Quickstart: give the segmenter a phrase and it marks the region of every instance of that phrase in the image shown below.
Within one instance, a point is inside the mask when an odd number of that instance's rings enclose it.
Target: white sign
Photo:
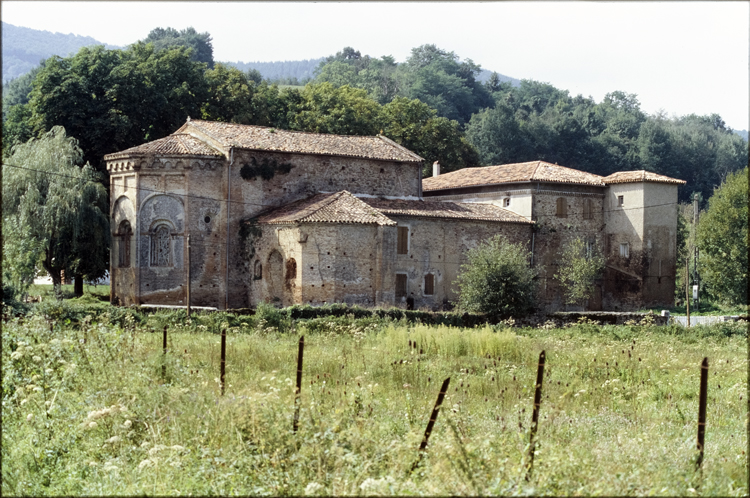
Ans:
[[[698,285],[693,285],[693,299],[698,299]]]

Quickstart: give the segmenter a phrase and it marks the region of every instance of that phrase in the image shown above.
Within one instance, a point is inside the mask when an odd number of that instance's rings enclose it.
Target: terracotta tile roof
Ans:
[[[423,179],[423,191],[427,191],[518,182],[538,181],[559,183],[604,186],[603,178],[597,175],[541,161],[472,168],[467,168],[433,177]]]
[[[226,147],[233,147],[245,149],[302,153],[365,158],[405,162],[422,162],[423,158],[385,137],[379,136],[350,136],[300,132],[257,126],[198,120],[190,120],[175,133],[188,132],[192,128],[213,138]]]
[[[603,178],[604,182],[607,184],[627,183],[636,182],[650,182],[674,184],[686,184],[686,181],[665,176],[643,170],[639,170],[635,171],[631,171],[617,172]]]
[[[302,222],[319,223],[349,223],[387,225],[395,225],[396,223],[388,218],[380,212],[360,200],[347,191],[341,191],[336,193],[320,194],[277,208],[259,217],[257,223],[274,224],[289,224]]]
[[[407,200],[393,200],[374,198],[361,198],[361,200],[386,215],[392,216],[396,215],[407,216],[452,219],[475,220],[534,224],[531,220],[510,211],[491,204],[468,203],[441,201]]]
[[[221,157],[221,153],[199,140],[187,134],[181,133],[175,133],[166,137],[118,152],[103,156],[105,160],[118,159],[126,156],[141,155],[195,155]]]

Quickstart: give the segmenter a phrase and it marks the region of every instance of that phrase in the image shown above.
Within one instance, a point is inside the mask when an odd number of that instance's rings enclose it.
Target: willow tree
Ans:
[[[66,136],[64,128],[57,126],[40,137],[14,147],[9,156],[3,159],[3,224],[5,229],[3,261],[4,271],[18,292],[24,292],[32,282],[37,268],[41,265],[50,275],[59,296],[62,270],[75,277],[75,294],[82,295],[83,279],[92,280],[103,277],[108,266],[109,232],[107,191],[99,181],[99,174],[87,163],[80,168],[83,154],[74,138]]]

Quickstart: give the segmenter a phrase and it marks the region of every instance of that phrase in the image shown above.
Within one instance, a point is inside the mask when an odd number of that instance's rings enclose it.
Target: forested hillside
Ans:
[[[79,141],[86,160],[101,168],[103,155],[168,135],[191,117],[314,132],[359,135],[383,134],[425,158],[425,175],[437,159],[445,172],[467,167],[542,159],[604,176],[615,171],[644,169],[688,181],[679,198],[686,201],[693,192],[700,192],[705,200],[729,173],[743,168],[748,162],[747,142],[726,126],[720,115],[669,117],[665,115],[649,115],[642,111],[637,96],[615,88],[600,102],[539,81],[517,80],[492,72],[487,79],[480,65],[431,44],[414,48],[404,62],[398,63],[390,56],[369,56],[349,47],[321,60],[272,63],[267,67],[248,65],[244,71],[228,64],[214,63],[211,36],[189,28],[181,31],[157,28],[145,39],[123,49],[83,48],[73,57],[48,59],[41,67],[3,87],[3,146],[5,151],[60,124]],[[312,77],[305,86],[287,86],[308,78]]]
[[[43,60],[53,55],[66,56],[74,54],[83,46],[104,45],[111,50],[119,47],[102,43],[93,38],[70,34],[54,33],[15,26],[2,21],[2,67],[3,83],[16,78],[32,70]]]

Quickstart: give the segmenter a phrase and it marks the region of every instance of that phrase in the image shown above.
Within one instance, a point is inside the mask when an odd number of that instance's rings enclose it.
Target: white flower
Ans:
[[[325,487],[322,485],[314,481],[309,483],[306,487],[303,493],[307,496],[313,496],[320,492],[324,491]]]
[[[92,429],[96,428],[98,424],[95,422],[93,421],[89,423],[87,427],[91,429]]]
[[[132,426],[132,422],[131,420],[127,420],[122,424],[123,428],[127,429],[131,427]]]
[[[114,444],[121,441],[121,438],[118,436],[114,436],[105,441],[105,444]]]
[[[171,448],[171,450],[176,451],[183,451],[186,449],[182,446],[178,445],[173,445]]]
[[[92,461],[87,464],[91,467],[95,467],[98,466],[98,463],[93,461]]]
[[[32,420],[34,417],[34,415],[30,413],[29,413],[26,418],[27,422],[33,421]]]
[[[16,360],[17,360],[23,357],[24,356],[23,351],[19,350],[17,350],[12,353],[11,354],[11,359]]]
[[[22,406],[28,402],[28,399],[24,399],[20,402],[20,406]]]
[[[150,467],[154,465],[154,463],[153,461],[149,459],[144,459],[138,466],[138,470],[141,470],[146,467]]]
[[[174,461],[170,463],[170,466],[175,467],[181,467],[181,462],[179,461]]]
[[[36,362],[41,362],[42,360],[42,358],[36,355],[35,354],[32,358],[33,361]]]

